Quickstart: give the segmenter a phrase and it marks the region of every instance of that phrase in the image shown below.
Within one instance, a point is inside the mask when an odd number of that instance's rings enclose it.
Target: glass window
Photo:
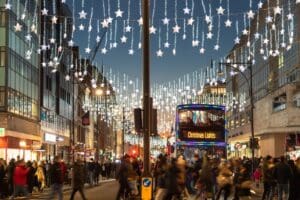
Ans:
[[[0,29],[0,38],[1,38],[0,42],[0,46],[6,46],[6,29],[2,27]]]
[[[0,67],[0,86],[5,86],[5,79],[6,81],[5,76],[5,68],[4,67]]]

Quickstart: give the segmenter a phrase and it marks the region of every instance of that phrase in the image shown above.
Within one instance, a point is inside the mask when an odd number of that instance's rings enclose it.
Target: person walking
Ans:
[[[63,176],[62,169],[59,158],[58,156],[55,156],[53,164],[50,166],[49,173],[50,178],[51,182],[51,191],[50,195],[49,200],[53,200],[56,193],[57,195],[58,193],[58,198],[59,200],[63,200],[63,195],[62,191],[63,183]]]
[[[277,182],[278,196],[278,200],[282,200],[283,198],[283,193],[285,193],[285,199],[288,199],[289,193],[289,181],[291,180],[292,176],[292,172],[290,166],[287,164],[285,159],[284,156],[281,156],[280,158],[280,162],[275,166],[274,171],[274,178],[275,178]]]
[[[28,190],[29,194],[32,194],[35,183],[35,168],[33,166],[32,162],[28,161],[26,165],[29,170],[27,176],[27,182]]]
[[[72,191],[70,200],[73,200],[75,195],[78,190],[83,200],[87,200],[86,199],[84,192],[84,182],[85,172],[84,167],[80,159],[79,159],[74,163],[72,173]]]
[[[41,162],[37,168],[35,175],[37,179],[38,188],[41,193],[45,187],[46,183],[45,180],[46,180],[44,172],[43,163]]]
[[[14,189],[13,190],[14,186],[14,182],[13,179],[15,167],[15,159],[11,159],[7,168],[8,189],[8,194],[10,197],[13,193]]]
[[[130,187],[128,181],[130,165],[131,165],[130,161],[130,157],[128,155],[124,155],[119,171],[116,177],[118,181],[120,186],[117,195],[117,200],[121,199],[121,196],[125,194],[125,197],[127,197],[127,196],[130,191]]]
[[[271,156],[266,156],[266,157],[263,162],[262,170],[263,184],[264,189],[262,197],[262,200],[268,200],[273,198],[274,193],[275,181],[273,175],[274,166],[273,159]]]
[[[30,169],[28,168],[26,168],[24,160],[19,160],[16,167],[14,171],[13,179],[14,185],[14,189],[13,194],[10,199],[14,199],[17,196],[21,194],[27,197],[28,196],[27,183],[27,176]]]
[[[0,159],[0,199],[4,198],[5,196],[5,187],[4,182],[5,182],[4,180],[6,172],[5,161],[2,159]]]

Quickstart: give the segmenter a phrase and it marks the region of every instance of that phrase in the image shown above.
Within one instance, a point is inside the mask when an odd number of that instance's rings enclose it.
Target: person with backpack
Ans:
[[[63,183],[63,174],[62,169],[59,158],[58,156],[55,156],[53,164],[50,166],[49,173],[50,178],[51,182],[51,191],[50,195],[49,200],[53,200],[56,193],[57,195],[58,193],[58,198],[59,200],[63,200],[63,195],[62,191]]]

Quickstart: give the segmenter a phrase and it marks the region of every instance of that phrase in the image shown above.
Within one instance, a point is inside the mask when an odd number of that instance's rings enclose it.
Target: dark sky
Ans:
[[[222,6],[225,10],[224,15],[221,16],[220,31],[220,50],[214,50],[214,45],[216,44],[218,28],[218,19],[216,9],[220,4],[220,0],[203,0],[207,11],[209,10],[210,3],[213,17],[214,15],[213,30],[214,37],[209,41],[205,38],[205,54],[200,54],[199,49],[201,48],[202,32],[207,33],[207,26],[204,20],[205,15],[201,4],[201,0],[194,0],[194,12],[195,26],[194,31],[196,32],[197,17],[199,21],[199,28],[198,28],[200,44],[198,47],[192,47],[192,26],[186,26],[186,31],[187,39],[182,41],[183,29],[183,19],[188,19],[191,15],[183,15],[183,9],[185,6],[185,0],[177,0],[178,24],[181,28],[177,38],[177,52],[175,57],[172,54],[174,39],[174,34],[172,28],[175,24],[174,20],[175,0],[168,0],[168,18],[170,18],[169,31],[169,42],[171,45],[169,49],[162,48],[166,37],[166,26],[162,22],[164,15],[164,10],[165,0],[156,0],[156,6],[154,20],[155,28],[161,27],[161,35],[162,49],[164,53],[163,57],[157,57],[156,52],[158,49],[158,42],[159,34],[151,35],[151,78],[153,82],[161,83],[170,81],[178,78],[183,75],[197,70],[210,64],[210,60],[214,59],[218,60],[222,57],[233,47],[236,34],[235,22],[239,19],[239,32],[241,32],[244,25],[243,13],[249,10],[249,6],[250,0],[229,0],[230,6],[230,18],[233,23],[229,29],[225,27],[224,22],[227,18],[227,0],[221,0]],[[129,0],[120,0],[121,4],[121,10],[125,11],[122,18],[118,18],[117,39],[119,44],[117,48],[113,49],[104,55],[99,52],[95,60],[99,65],[103,60],[104,64],[112,68],[114,72],[125,73],[133,78],[142,78],[142,52],[138,49],[139,35],[139,27],[136,20],[139,18],[139,0],[130,0],[131,5],[130,20],[130,24],[133,28],[134,32],[134,55],[129,55],[128,51],[131,45],[131,33],[126,33],[128,40],[126,44],[120,44],[120,38],[123,34],[123,21],[127,19],[128,4]],[[88,56],[83,50],[87,47],[88,39],[88,32],[84,31],[78,32],[78,26],[82,23],[87,27],[89,19],[91,7],[94,7],[93,26],[93,30],[91,36],[91,48],[94,44],[96,33],[96,19],[103,19],[103,1],[106,7],[105,11],[107,17],[107,11],[108,1],[110,2],[111,17],[115,18],[115,12],[117,9],[117,0],[84,0],[84,10],[88,13],[87,20],[80,20],[78,14],[82,9],[82,0],[75,0],[76,25],[77,29],[74,35],[75,40],[82,50],[82,57]],[[257,11],[257,5],[260,0],[252,0],[252,9]],[[72,11],[72,0],[66,0]],[[192,7],[192,0],[187,0],[189,9]],[[150,11],[151,15],[153,11],[153,0]]]

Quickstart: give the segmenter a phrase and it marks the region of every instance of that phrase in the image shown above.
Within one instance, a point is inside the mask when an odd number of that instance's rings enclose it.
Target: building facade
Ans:
[[[230,156],[251,156],[251,150],[249,145],[249,141],[251,136],[250,125],[250,107],[249,84],[251,76],[247,67],[252,67],[252,71],[254,110],[254,134],[258,141],[258,147],[255,151],[255,156],[263,156],[270,155],[276,157],[294,152],[300,143],[297,140],[300,128],[300,107],[299,103],[300,93],[300,15],[300,6],[293,1],[280,0],[279,5],[282,9],[280,14],[274,13],[274,9],[269,9],[277,6],[275,1],[270,1],[270,6],[266,2],[251,22],[248,31],[250,28],[250,34],[241,36],[240,43],[235,45],[227,57],[229,63],[226,71],[229,78],[226,90],[230,97],[227,113],[227,127],[229,131],[228,139]],[[242,70],[245,77],[240,73],[233,70],[234,67]],[[271,21],[266,20],[271,16]],[[248,63],[252,62],[252,66]]]
[[[0,83],[0,127],[1,131],[0,138],[0,157],[9,160],[13,158],[22,158],[26,160],[36,160],[40,157],[38,150],[41,145],[40,140],[41,140],[39,132],[40,128],[39,121],[40,117],[39,92],[39,71],[40,69],[38,52],[36,50],[39,46],[39,39],[38,34],[40,29],[37,11],[40,10],[39,1],[30,1],[30,6],[25,7],[25,1],[11,1],[9,9],[5,7],[6,0],[0,2]],[[21,17],[17,14],[20,10],[24,11]]]

